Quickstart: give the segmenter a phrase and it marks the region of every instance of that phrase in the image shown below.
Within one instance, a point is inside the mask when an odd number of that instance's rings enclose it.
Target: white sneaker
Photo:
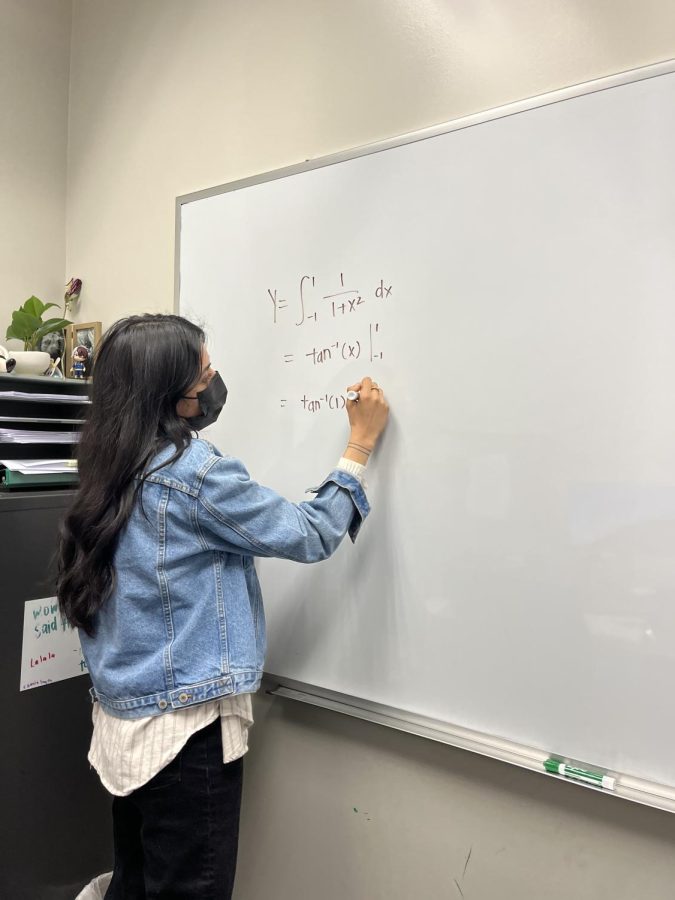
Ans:
[[[77,896],[74,900],[104,900],[105,894],[112,878],[112,872],[96,876]]]

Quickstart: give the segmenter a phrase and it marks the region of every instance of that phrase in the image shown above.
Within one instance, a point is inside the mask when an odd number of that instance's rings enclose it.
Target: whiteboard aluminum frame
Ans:
[[[604,774],[609,774],[616,779],[615,790],[609,790],[549,773],[544,768],[544,763],[552,753],[402,710],[266,673],[263,687],[268,695],[310,705],[431,740],[511,764],[568,784],[617,797],[673,813],[675,812],[675,789],[639,778],[626,775],[613,770],[599,769]],[[553,754],[562,762],[597,771],[599,767]]]
[[[546,772],[542,764],[556,749],[544,751],[401,710],[266,673],[265,682],[269,694],[319,707],[429,739],[515,765],[590,790],[598,791],[669,812],[675,812],[675,788],[616,772],[608,772],[617,778],[615,791],[609,791]],[[176,197],[175,221],[174,311],[180,313],[181,212],[184,205],[265,182],[277,180],[438,136],[579,97],[649,79],[675,73],[675,59],[670,59],[514,102],[396,137],[364,145],[183,195]],[[566,760],[579,765],[579,760]]]

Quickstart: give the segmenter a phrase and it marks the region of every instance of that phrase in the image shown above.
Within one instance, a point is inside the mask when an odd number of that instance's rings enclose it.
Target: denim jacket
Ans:
[[[241,461],[224,456],[204,440],[194,438],[179,459],[147,476],[126,527],[122,531],[114,559],[114,588],[96,617],[94,638],[80,632],[82,648],[93,683],[92,695],[109,713],[125,719],[161,714],[223,696],[256,691],[262,675],[265,650],[265,623],[260,589],[254,566],[254,556],[275,557],[306,563],[324,560],[334,552],[348,531],[353,541],[370,508],[357,478],[340,469],[332,470],[311,501],[295,504],[251,480]],[[163,449],[148,467],[150,472],[174,454],[173,446]]]

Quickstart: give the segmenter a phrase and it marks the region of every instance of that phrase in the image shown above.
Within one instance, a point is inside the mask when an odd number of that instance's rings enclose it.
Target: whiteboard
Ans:
[[[177,199],[179,310],[207,328],[211,355],[231,391],[225,411],[208,436],[222,451],[243,458],[253,477],[297,501],[332,468],[346,442],[345,386],[369,373],[383,385],[392,407],[391,423],[366,475],[373,509],[355,546],[346,541],[330,561],[309,567],[278,561],[259,561],[269,629],[268,672],[671,786],[675,786],[675,717],[670,700],[675,672],[675,68],[668,64],[525,102],[388,142]]]

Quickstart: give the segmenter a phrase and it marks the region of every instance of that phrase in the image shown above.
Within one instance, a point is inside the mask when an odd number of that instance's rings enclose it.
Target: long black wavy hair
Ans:
[[[79,490],[62,526],[57,561],[57,594],[61,612],[70,625],[93,635],[95,615],[110,595],[114,580],[113,560],[120,534],[131,514],[150,461],[161,447],[173,444],[177,450],[165,464],[178,458],[188,445],[192,434],[189,423],[176,412],[177,403],[199,379],[202,367],[202,350],[205,340],[203,330],[180,316],[159,314],[135,316],[118,321],[106,332],[95,355],[91,411],[82,433],[78,448]]]

